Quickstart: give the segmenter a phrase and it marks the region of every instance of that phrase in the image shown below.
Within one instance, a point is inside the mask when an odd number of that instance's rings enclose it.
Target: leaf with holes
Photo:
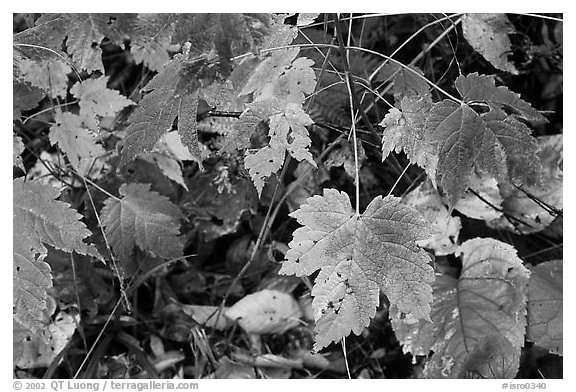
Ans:
[[[51,143],[58,146],[67,156],[73,166],[76,170],[80,169],[81,161],[96,158],[105,154],[104,148],[100,145],[96,143],[97,138],[95,134],[82,125],[82,117],[68,112],[61,112],[58,108],[55,118],[55,124],[50,127],[50,131],[49,138]]]
[[[434,300],[432,306],[431,321],[421,320],[417,321],[401,316],[394,306],[391,310],[391,320],[398,339],[401,343],[405,352],[410,352],[414,355],[428,355],[430,351],[434,352],[424,370],[424,376],[434,378],[457,378],[465,368],[465,364],[485,349],[486,340],[502,339],[510,343],[514,350],[508,350],[498,355],[504,355],[506,360],[501,361],[502,368],[489,370],[477,362],[474,368],[483,370],[482,377],[494,377],[493,373],[513,377],[518,369],[510,370],[508,365],[519,362],[514,358],[519,356],[520,349],[524,344],[524,335],[526,324],[526,306],[529,272],[524,266],[511,245],[492,239],[477,238],[464,242],[456,253],[462,256],[462,270],[458,278],[445,274],[437,274],[434,286]]]
[[[249,172],[259,195],[260,195],[265,184],[265,180],[272,174],[277,172],[283,166],[286,150],[298,161],[306,160],[316,168],[316,164],[308,148],[311,143],[309,136],[308,131],[305,127],[313,123],[309,116],[297,105],[292,103],[287,105],[283,112],[270,116],[270,127],[269,132],[270,140],[269,144],[255,153],[247,153],[245,160],[245,165]]]
[[[563,355],[563,260],[554,260],[541,263],[532,268],[528,290],[528,316],[527,339],[555,354]]]
[[[100,77],[98,78],[85,80],[82,83],[78,82],[70,89],[70,93],[79,99],[80,113],[79,113],[86,125],[90,126],[91,129],[96,130],[97,128],[96,116],[105,117],[114,115],[121,110],[126,107],[135,103],[123,96],[119,92],[106,88],[109,77]]]
[[[358,335],[374,316],[379,300],[379,289],[403,312],[415,318],[429,319],[432,292],[433,272],[428,255],[415,242],[426,239],[431,235],[428,225],[417,211],[401,203],[401,199],[391,196],[374,198],[361,216],[354,213],[347,194],[333,189],[324,189],[324,196],[313,196],[298,210],[290,214],[303,226],[295,231],[280,273],[299,276],[309,275],[320,269],[312,294],[314,295],[313,307],[316,324],[316,351],[348,335],[352,331]]]
[[[93,256],[103,260],[93,245],[86,244],[83,240],[92,234],[81,221],[81,216],[66,203],[57,201],[60,192],[51,186],[34,181],[24,182],[22,178],[13,180],[13,255],[14,259],[13,270],[14,283],[13,290],[13,299],[14,319],[34,333],[38,330],[43,328],[43,310],[47,309],[47,294],[46,290],[52,286],[52,279],[50,267],[44,261],[47,251],[45,244],[69,253],[76,252],[80,254]]]
[[[516,94],[504,87],[495,87],[494,78],[474,73],[465,77],[461,76],[456,79],[455,84],[464,101],[461,105],[448,99],[432,104],[422,100],[404,99],[401,104],[402,113],[393,108],[381,124],[386,127],[383,138],[383,156],[393,149],[403,148],[411,161],[429,170],[432,165],[423,158],[438,156],[435,180],[447,196],[450,208],[456,204],[467,188],[474,169],[490,174],[500,181],[509,181],[521,185],[534,185],[540,182],[540,163],[537,157],[538,145],[529,128],[520,118],[537,123],[545,121],[544,117]],[[488,107],[488,112],[480,114],[473,109],[477,107]]]
[[[462,22],[462,28],[464,37],[469,44],[496,68],[517,75],[518,71],[514,65],[508,58],[511,51],[511,43],[508,34],[516,32],[505,14],[493,14],[471,13],[463,15]]]
[[[132,254],[135,246],[157,257],[168,259],[176,258],[182,256],[184,241],[179,235],[179,220],[183,218],[181,211],[164,196],[150,190],[150,184],[122,184],[119,190],[122,199],[110,197],[105,201],[101,213],[101,217],[105,232],[114,251],[122,261],[127,262]]]

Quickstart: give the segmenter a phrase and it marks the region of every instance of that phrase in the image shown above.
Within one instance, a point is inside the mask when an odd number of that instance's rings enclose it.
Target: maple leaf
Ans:
[[[511,43],[508,34],[516,32],[505,14],[491,14],[473,13],[471,14],[465,14],[462,19],[462,29],[464,37],[469,44],[496,68],[517,75],[518,71],[512,62],[508,60],[508,56],[511,52]]]
[[[57,109],[55,117],[55,124],[50,127],[50,132],[49,136],[50,142],[54,145],[58,144],[59,148],[65,153],[75,169],[79,170],[81,165],[81,160],[96,158],[105,154],[104,148],[100,145],[95,143],[97,139],[96,135],[82,125],[82,117],[68,112],[62,112]]]
[[[324,196],[313,196],[298,210],[290,214],[303,226],[295,231],[280,273],[299,276],[310,275],[320,268],[320,273],[315,282],[313,307],[316,323],[316,340],[315,349],[320,349],[352,332],[359,334],[373,316],[379,301],[378,288],[403,312],[415,318],[428,319],[432,297],[431,284],[434,278],[427,254],[417,246],[415,241],[426,239],[430,236],[429,227],[416,210],[402,204],[401,199],[391,196],[374,198],[362,215],[355,214],[347,194],[333,189],[324,189]]]
[[[247,153],[245,160],[245,165],[249,172],[259,195],[261,194],[266,179],[272,174],[277,172],[282,166],[284,162],[285,152],[287,151],[298,161],[306,160],[316,168],[316,164],[308,148],[311,143],[308,132],[305,126],[313,124],[313,122],[307,114],[296,104],[288,104],[282,113],[275,114],[270,116],[269,144],[255,153]]]
[[[110,197],[105,200],[101,213],[101,219],[113,250],[123,261],[127,262],[132,254],[135,246],[157,257],[170,259],[182,256],[183,246],[183,241],[179,234],[179,221],[183,216],[179,209],[165,197],[156,192],[150,190],[150,184],[142,184],[133,183],[122,185],[119,190],[122,199]]]
[[[537,184],[540,180],[540,163],[537,157],[538,146],[535,138],[531,136],[531,131],[518,117],[537,123],[544,121],[544,117],[516,94],[503,87],[496,87],[493,77],[474,74],[457,77],[455,84],[464,101],[460,104],[449,100],[444,100],[434,104],[425,101],[406,98],[401,102],[402,113],[393,108],[381,124],[386,127],[383,137],[383,158],[394,148],[404,150],[411,162],[416,163],[427,170],[429,177],[435,170],[435,176],[431,176],[447,195],[450,206],[454,206],[467,188],[474,168],[491,175],[501,181],[510,181],[521,185]],[[476,105],[484,105],[490,109],[487,113],[479,114],[472,108]],[[434,162],[435,155],[438,159],[436,168]]]
[[[465,102],[479,101],[485,103],[492,108],[511,110],[519,116],[532,123],[539,125],[547,122],[546,118],[526,101],[522,100],[520,94],[515,93],[504,86],[495,86],[495,76],[485,75],[480,75],[477,73],[472,73],[466,76],[459,76],[455,81],[455,85]]]
[[[299,48],[288,48],[290,49],[276,51],[272,52],[270,56],[260,63],[240,93],[240,95],[247,95],[254,92],[257,96],[264,95],[265,98],[271,96],[275,83],[278,79],[289,67],[299,53]]]
[[[250,138],[261,123],[269,121],[269,144],[254,153],[246,152],[245,166],[249,171],[259,195],[261,194],[267,178],[282,167],[286,150],[298,161],[305,160],[317,167],[308,149],[311,143],[306,126],[313,124],[312,120],[302,109],[305,97],[314,91],[316,79],[312,66],[314,61],[303,57],[297,58],[299,48],[291,48],[274,52],[258,66],[241,91],[239,95],[255,94],[254,102],[242,113],[239,121],[228,136],[229,141],[224,148],[228,151],[232,148],[245,148],[250,146]]]
[[[101,77],[90,79],[74,84],[69,92],[79,99],[80,115],[86,124],[92,129],[97,129],[96,116],[106,117],[115,115],[119,111],[126,107],[135,104],[131,100],[121,95],[118,91],[109,89],[106,87],[109,77]]]
[[[462,269],[458,279],[446,274],[437,274],[434,286],[434,301],[432,305],[431,321],[420,320],[415,322],[406,318],[400,318],[396,309],[391,308],[391,320],[398,339],[402,344],[405,352],[411,352],[415,355],[428,355],[430,350],[434,352],[424,371],[427,377],[439,378],[448,377],[452,378],[459,377],[467,361],[479,350],[485,350],[486,340],[508,342],[514,349],[498,353],[506,358],[501,363],[502,368],[485,369],[484,377],[515,377],[519,354],[524,342],[524,332],[526,325],[526,300],[529,272],[524,266],[511,245],[492,239],[477,238],[463,242],[456,254],[462,255]],[[508,368],[511,363],[516,363],[516,369]]]
[[[59,97],[66,98],[68,79],[67,74],[72,71],[69,65],[61,61],[34,61],[26,59],[20,59],[18,63],[21,78],[32,85],[41,89],[54,98]]]
[[[531,269],[531,274],[528,289],[528,302],[527,306],[528,314],[527,339],[533,342],[539,346],[545,348],[558,355],[563,355],[563,260],[553,260],[538,264]]]
[[[52,279],[50,267],[44,260],[47,253],[45,244],[69,253],[75,252],[80,254],[93,256],[103,260],[93,245],[86,244],[83,240],[92,234],[80,220],[82,216],[70,208],[69,204],[55,200],[61,192],[51,186],[35,181],[26,181],[20,178],[13,181],[13,275],[14,279],[13,294],[14,319],[34,333],[38,330],[43,328],[43,312],[47,307],[47,294],[46,290],[52,286]]]

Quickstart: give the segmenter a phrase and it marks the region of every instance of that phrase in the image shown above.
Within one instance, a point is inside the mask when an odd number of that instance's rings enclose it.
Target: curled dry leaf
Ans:
[[[226,316],[235,321],[249,334],[281,334],[290,329],[300,324],[300,318],[302,314],[298,304],[291,295],[279,291],[271,290],[262,290],[246,296],[225,312]]]

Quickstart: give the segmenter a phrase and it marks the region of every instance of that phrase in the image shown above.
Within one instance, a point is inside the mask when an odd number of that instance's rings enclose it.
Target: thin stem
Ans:
[[[350,76],[349,51],[345,50],[344,42],[341,23],[338,14],[335,14],[335,23],[339,45],[340,52],[341,52],[346,80],[350,105],[351,125],[351,133],[353,141],[354,149],[355,173],[355,206],[356,214],[360,216],[360,189],[359,172],[358,151],[356,129],[356,124],[354,112],[354,107],[359,109],[358,100],[353,89],[353,82]]]
[[[131,310],[129,301],[126,293],[126,289],[123,276],[119,268],[106,235],[104,228],[94,202],[85,177],[81,176],[80,177],[84,183],[90,203],[95,215],[104,240],[106,246],[109,253],[115,270],[119,280],[120,286],[121,298],[124,299],[125,304],[125,308],[130,314]]]
[[[391,59],[393,57],[404,47],[413,39],[423,31],[430,27],[443,21],[457,16],[464,15],[460,13],[449,15],[443,18],[438,19],[427,24],[423,26],[402,43],[399,47],[394,50],[390,55]],[[373,71],[369,78],[371,82],[378,73],[387,63],[386,61],[383,63]],[[413,60],[414,63],[418,60]]]
[[[404,169],[401,174],[393,185],[389,192],[387,196],[390,196],[393,192],[400,181],[405,174],[409,167],[410,167],[411,163],[409,162]]]
[[[100,340],[104,334],[104,332],[112,319],[120,304],[122,300],[120,298],[116,303],[115,307],[112,310],[105,323],[103,327],[97,336],[95,340],[90,349],[77,370],[72,379],[77,379],[82,369],[90,357]]]
[[[47,108],[35,113],[30,116],[25,118],[26,119],[22,122],[23,126],[28,120],[33,119],[37,116],[47,112],[51,111],[55,108],[57,108],[71,105],[75,104],[79,102],[79,100],[75,100],[71,102],[67,102],[60,104],[56,105],[52,107]]]
[[[368,53],[383,58],[396,64],[405,69],[411,73],[427,82],[427,83],[450,99],[464,106],[464,101],[460,100],[449,93],[427,78],[403,63],[391,57],[369,49],[353,46],[345,46],[344,50],[353,50]],[[265,53],[280,50],[296,47],[304,48],[321,47],[341,49],[338,46],[330,44],[297,44],[293,45],[286,45],[262,50],[260,53]],[[256,55],[252,53],[248,53],[231,58],[233,60],[237,60],[246,57]]]
[[[77,70],[73,63],[71,62],[55,50],[42,46],[38,45],[19,43],[14,43],[13,46],[27,47],[44,50],[48,51],[56,55],[60,58],[68,65],[69,65],[74,72],[78,78],[78,79],[82,84],[82,79],[79,72]]]
[[[346,368],[348,379],[351,379],[351,375],[349,366],[346,348],[346,337],[342,337],[341,344],[342,342],[342,347],[344,360]]]
[[[551,20],[559,22],[563,22],[563,19],[549,16],[545,15],[536,14],[532,13],[514,13],[518,15],[528,16],[544,19]]]

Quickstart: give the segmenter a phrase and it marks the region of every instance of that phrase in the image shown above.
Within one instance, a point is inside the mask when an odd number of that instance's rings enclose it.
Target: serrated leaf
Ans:
[[[23,170],[25,170],[24,166],[22,161],[21,154],[25,149],[25,147],[23,143],[21,138],[19,136],[13,135],[13,166],[19,167]]]
[[[459,76],[455,81],[455,85],[465,102],[479,101],[487,103],[492,108],[511,110],[524,119],[535,124],[542,124],[547,122],[546,118],[527,102],[521,99],[520,95],[503,86],[496,87],[495,82],[495,76],[481,75],[477,73],[472,73],[465,76]]]
[[[176,258],[182,256],[183,246],[183,240],[179,235],[179,221],[183,216],[179,209],[170,202],[168,198],[150,190],[150,184],[122,184],[119,190],[122,199],[109,197],[104,203],[101,213],[101,217],[105,232],[114,251],[123,261],[127,262],[132,254],[135,246],[157,257],[168,259]]]
[[[509,21],[505,14],[492,14],[470,13],[464,15],[462,19],[462,25],[463,35],[470,45],[496,68],[517,75],[518,71],[514,65],[507,57],[511,52],[511,43],[508,34],[515,31],[513,26]]]
[[[196,125],[196,117],[199,99],[205,97],[200,87],[208,86],[214,82],[215,78],[214,70],[207,68],[206,59],[185,60],[182,55],[176,55],[146,86],[143,90],[150,91],[142,100],[129,119],[130,124],[128,128],[121,159],[121,165],[124,165],[136,158],[139,154],[151,152],[157,141],[172,128],[174,121],[178,116],[178,132],[184,145],[189,149],[191,154],[201,161],[201,154],[198,144],[198,139]]]
[[[277,172],[283,165],[286,150],[298,161],[306,160],[316,168],[316,164],[308,148],[311,143],[308,132],[308,130],[304,127],[313,123],[309,116],[303,111],[299,105],[291,103],[286,106],[283,112],[270,116],[270,127],[269,132],[270,140],[269,144],[255,153],[247,153],[245,160],[245,166],[248,170],[259,195],[261,194],[266,179],[272,174]]]
[[[72,71],[69,65],[61,61],[34,61],[26,59],[22,59],[18,63],[21,77],[27,82],[34,86],[39,88],[54,98],[59,97],[66,98],[68,79],[67,75]]]
[[[258,66],[240,93],[240,95],[247,95],[254,92],[257,95],[264,95],[265,99],[271,96],[275,83],[278,79],[289,67],[299,53],[299,48],[292,48],[284,50],[275,51]]]
[[[528,290],[528,316],[527,339],[555,354],[563,355],[563,260],[554,260],[541,263],[532,268]]]
[[[50,268],[43,260],[47,253],[46,244],[69,253],[76,252],[80,254],[93,256],[103,260],[93,245],[86,244],[83,240],[92,234],[81,221],[81,216],[66,203],[54,200],[59,196],[60,192],[53,187],[34,181],[25,182],[20,178],[13,181],[13,275],[14,279],[13,296],[14,319],[34,333],[43,327],[43,312],[46,308],[47,289],[52,286],[52,278]]]
[[[53,60],[58,57],[57,53],[66,56],[62,51],[63,44],[65,39],[68,54],[72,56],[75,66],[81,70],[105,72],[102,62],[102,52],[99,46],[109,29],[109,16],[105,14],[74,13],[67,14],[43,14],[36,22],[35,26],[15,35],[14,41],[19,51],[24,53],[31,58],[44,58]],[[20,46],[17,44],[30,44],[50,48],[53,52]]]
[[[392,109],[381,124],[386,127],[383,137],[383,158],[394,148],[402,149],[406,152],[410,161],[424,167],[435,167],[429,162],[422,162],[423,158],[438,156],[435,178],[438,184],[447,196],[450,207],[454,206],[467,188],[474,168],[491,175],[500,181],[510,181],[517,184],[534,185],[540,181],[539,171],[540,165],[539,160],[534,158],[538,150],[536,139],[531,136],[531,131],[518,117],[528,121],[543,122],[545,118],[517,95],[505,87],[496,87],[493,77],[475,74],[457,77],[455,84],[464,100],[461,104],[449,100],[445,100],[432,104],[424,100],[404,99],[401,104],[402,112]],[[487,113],[479,114],[472,108],[478,105],[490,108]],[[427,169],[427,175],[433,174]]]
[[[316,325],[315,332],[316,336],[314,350],[318,351],[333,342],[337,342],[352,332],[358,335],[369,325],[370,319],[374,317],[379,303],[379,287],[377,283],[369,279],[364,271],[356,263],[347,260],[335,266],[327,266],[323,267],[314,282],[314,286],[311,293],[314,298],[312,304]]]
[[[436,169],[438,161],[438,156],[435,150],[425,138],[426,130],[426,119],[432,105],[425,99],[404,98],[401,102],[401,111],[395,108],[391,109],[380,124],[381,126],[385,127],[382,140],[382,159],[385,160],[391,151],[395,150],[397,152],[404,151],[411,162],[418,165],[425,170],[429,178],[435,183],[436,175]]]
[[[80,108],[80,115],[87,124],[91,125],[91,129],[97,129],[96,116],[106,117],[115,115],[119,111],[126,107],[135,103],[121,95],[118,91],[109,89],[106,87],[109,77],[103,76],[101,77],[86,80],[81,83],[77,82],[70,90],[71,94],[75,97],[80,100],[79,104]]]
[[[434,286],[434,301],[432,305],[431,321],[401,319],[395,309],[391,309],[391,320],[398,339],[402,344],[405,352],[411,352],[415,355],[428,355],[431,350],[434,354],[426,365],[424,373],[427,377],[438,378],[453,378],[460,377],[464,364],[472,358],[488,339],[505,339],[514,347],[515,353],[504,353],[507,359],[502,362],[506,369],[500,369],[510,376],[513,372],[508,367],[515,359],[524,343],[524,335],[526,324],[526,301],[529,272],[524,266],[511,245],[492,239],[477,238],[467,241],[459,247],[458,252],[462,258],[462,269],[458,279],[446,274],[437,274]],[[488,372],[480,374],[487,378],[494,376]],[[475,364],[476,369],[486,369],[480,364]]]
[[[105,29],[108,19],[105,15],[99,14],[80,13],[78,14],[67,14],[68,20],[66,24],[66,29],[67,35],[66,44],[68,53],[72,56],[74,62],[79,69],[86,70],[89,74],[93,71],[99,71],[104,73],[104,67],[102,61],[102,51],[100,48],[100,44],[104,38],[105,34]]]
[[[320,268],[319,287],[313,290],[319,296],[314,309],[317,327],[316,348],[320,348],[347,335],[352,331],[358,333],[374,314],[378,298],[377,286],[388,296],[389,300],[404,312],[416,318],[429,319],[433,273],[427,254],[416,245],[415,241],[426,239],[431,234],[428,225],[416,211],[402,204],[398,198],[392,196],[374,198],[361,216],[355,214],[347,194],[331,189],[324,189],[324,195],[311,197],[300,209],[290,214],[304,226],[296,230],[280,272],[281,274],[310,275]]]
[[[50,127],[50,132],[49,136],[50,142],[54,145],[58,144],[59,148],[65,153],[75,169],[80,170],[81,164],[83,160],[96,158],[105,154],[104,148],[100,145],[96,144],[97,136],[83,126],[81,117],[71,113],[57,110],[55,117],[55,124]]]

